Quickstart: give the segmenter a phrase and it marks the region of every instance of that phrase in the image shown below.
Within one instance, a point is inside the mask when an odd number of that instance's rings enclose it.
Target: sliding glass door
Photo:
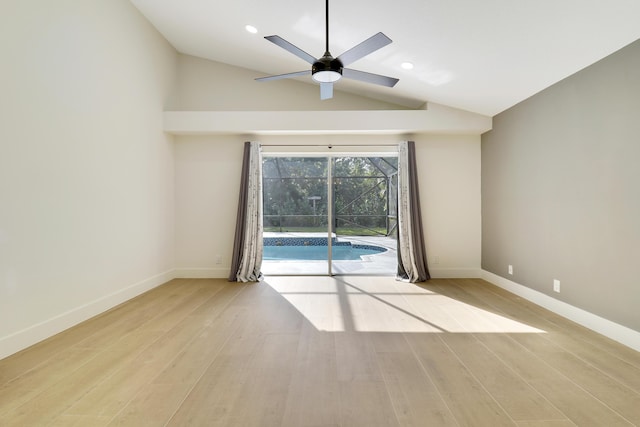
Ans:
[[[397,157],[329,155],[308,156],[264,155],[263,168],[264,240],[263,274],[271,275],[314,275],[353,274],[392,275],[396,274],[397,178]]]

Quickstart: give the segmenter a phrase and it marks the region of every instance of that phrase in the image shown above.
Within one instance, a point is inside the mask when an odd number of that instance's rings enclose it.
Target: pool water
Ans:
[[[282,260],[328,260],[328,249],[327,245],[317,246],[270,246],[264,245],[263,260],[271,261]],[[386,251],[384,248],[375,246],[365,245],[344,245],[339,246],[332,246],[332,260],[361,260],[361,256],[372,255],[379,254]]]

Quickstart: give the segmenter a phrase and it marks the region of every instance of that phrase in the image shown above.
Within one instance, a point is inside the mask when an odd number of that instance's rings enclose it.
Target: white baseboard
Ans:
[[[186,279],[191,278],[228,278],[229,268],[177,268],[175,271],[175,278],[182,278]],[[482,277],[482,270],[478,269],[462,269],[458,268],[446,269],[430,268],[429,270],[432,278],[478,278]]]
[[[175,278],[193,279],[200,278],[228,278],[229,272],[229,268],[176,268],[175,271]]]
[[[448,268],[442,269],[429,267],[429,271],[432,278],[436,279],[441,278],[443,279],[448,278],[482,278],[482,270],[478,269],[462,269],[458,268],[446,269]]]
[[[54,317],[4,337],[0,337],[0,359],[4,358],[65,330],[108,310],[141,294],[175,278],[174,270],[170,270],[134,284],[110,294],[58,315]]]
[[[551,297],[545,294],[519,284],[490,272],[482,270],[482,279],[519,296],[538,305],[579,324],[627,346],[637,351],[640,351],[640,332],[631,329],[608,320],[576,307]]]

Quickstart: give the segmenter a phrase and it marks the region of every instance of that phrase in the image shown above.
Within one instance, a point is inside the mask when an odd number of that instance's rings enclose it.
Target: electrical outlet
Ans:
[[[221,255],[217,255],[215,259],[215,263],[218,265],[222,264],[222,257]]]
[[[435,255],[437,256],[434,256],[434,261],[433,259],[434,264],[438,264],[440,263],[440,259],[439,256]]]
[[[508,265],[508,274],[513,275],[513,267],[512,265]]]
[[[556,279],[554,279],[553,282],[553,290],[558,293],[560,293],[560,281]]]

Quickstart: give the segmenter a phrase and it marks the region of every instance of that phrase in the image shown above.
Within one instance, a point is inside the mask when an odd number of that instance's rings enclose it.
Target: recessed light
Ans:
[[[403,62],[400,67],[406,70],[410,70],[414,68],[414,67],[413,63],[409,62]]]
[[[256,34],[258,32],[257,28],[251,25],[246,25],[245,28],[249,33]]]

